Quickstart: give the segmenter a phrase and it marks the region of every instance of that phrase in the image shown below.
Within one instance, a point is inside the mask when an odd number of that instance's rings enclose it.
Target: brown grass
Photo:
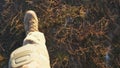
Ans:
[[[119,32],[120,26],[120,1],[118,0],[89,0],[35,0],[31,1],[27,0],[6,0],[6,2],[2,1],[4,3],[0,2],[0,9],[1,7],[0,14],[0,54],[4,57],[6,61],[1,61],[0,68],[7,68],[7,64],[9,57],[10,53],[15,49],[21,46],[22,42],[25,37],[25,33],[23,25],[23,18],[26,11],[30,9],[34,10],[37,14],[39,18],[39,26],[40,26],[39,30],[45,33],[45,35],[47,42],[47,47],[50,55],[51,63],[51,67],[53,68],[119,68],[120,66],[120,36],[120,30]],[[110,56],[109,65],[108,67],[106,65],[105,56],[108,52]]]

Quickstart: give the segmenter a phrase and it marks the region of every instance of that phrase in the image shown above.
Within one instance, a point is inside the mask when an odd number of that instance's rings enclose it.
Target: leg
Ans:
[[[10,67],[15,68],[33,68],[34,65],[34,68],[50,68],[50,64],[48,52],[45,44],[45,39],[44,34],[38,31],[38,20],[36,15],[35,12],[30,10],[31,11],[27,11],[27,13],[25,15],[24,19],[24,23],[26,34],[27,35],[23,42],[23,46],[19,48],[12,52],[10,59]]]

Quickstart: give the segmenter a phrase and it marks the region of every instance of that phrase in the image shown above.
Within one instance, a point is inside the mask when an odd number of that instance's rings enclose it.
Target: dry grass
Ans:
[[[119,68],[120,66],[120,36],[120,30],[119,32],[120,26],[120,0],[96,0],[92,1],[88,0],[35,0],[31,1],[27,0],[6,0],[6,2],[2,3],[1,1],[0,6],[1,10],[0,11],[0,54],[4,57],[6,61],[5,62],[1,61],[0,68],[7,68],[7,64],[9,57],[10,54],[13,50],[22,45],[22,42],[25,37],[25,33],[24,28],[22,23],[23,21],[24,14],[27,10],[31,9],[35,11],[37,14],[39,18],[39,26],[40,26],[39,30],[45,33],[45,36],[47,40],[47,47],[50,55],[51,61],[51,66],[52,68]],[[105,59],[105,57],[108,52],[110,56],[109,65],[108,67],[107,67]]]

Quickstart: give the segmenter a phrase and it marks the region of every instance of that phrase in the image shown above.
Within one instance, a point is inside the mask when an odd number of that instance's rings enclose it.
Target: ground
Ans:
[[[46,43],[50,57],[51,64],[51,68],[120,68],[120,16],[120,0],[0,0],[0,68],[7,68],[9,57],[11,52],[22,45],[22,43],[25,37],[25,33],[24,29],[23,22],[24,15],[27,10],[33,10],[37,13],[39,20],[39,30],[44,33],[47,41]]]

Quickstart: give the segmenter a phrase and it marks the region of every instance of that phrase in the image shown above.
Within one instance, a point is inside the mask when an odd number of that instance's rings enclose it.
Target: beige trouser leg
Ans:
[[[29,32],[23,42],[23,46],[19,48],[12,52],[10,59],[10,67],[15,68],[50,68],[50,62],[48,53],[45,43],[45,38],[43,33],[37,31],[35,32]]]

